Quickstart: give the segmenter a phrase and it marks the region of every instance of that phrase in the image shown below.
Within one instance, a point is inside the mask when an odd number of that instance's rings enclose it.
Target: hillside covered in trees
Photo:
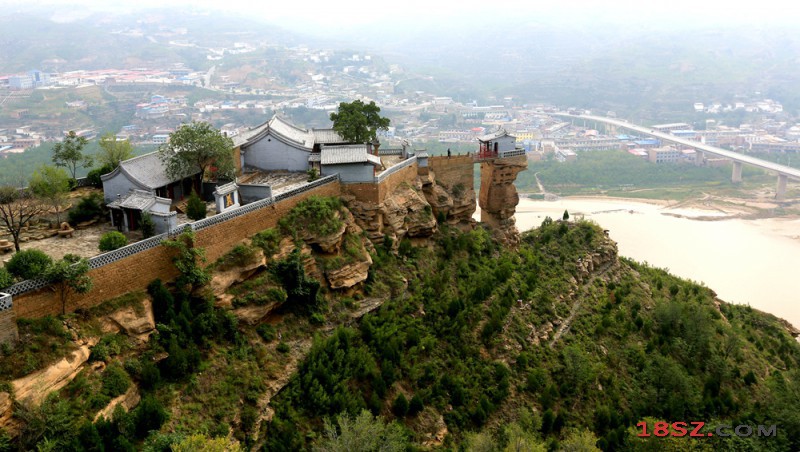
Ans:
[[[19,353],[5,353],[0,368],[2,387],[73,349],[74,338],[100,337],[91,348],[91,366],[38,406],[20,403],[14,408],[17,435],[3,435],[0,450],[226,450],[571,450],[797,450],[800,446],[800,347],[781,320],[748,307],[719,301],[711,289],[616,255],[616,245],[596,223],[547,220],[541,227],[524,234],[517,250],[503,248],[482,226],[466,233],[441,224],[432,239],[373,245],[362,235],[346,233],[335,256],[307,243],[308,236],[339,230],[349,213],[338,199],[311,199],[300,204],[277,228],[264,231],[207,268],[189,234],[170,243],[177,251],[182,275],[173,285],[154,280],[146,295],[137,294],[59,319],[21,320]],[[103,333],[96,319],[125,305],[138,309],[151,305],[157,328],[146,342],[124,333]],[[723,425],[778,425],[774,437],[662,437],[657,422],[704,422],[703,435]],[[335,292],[325,282],[325,275],[367,258],[372,262],[365,283]],[[122,406],[95,419],[99,410],[135,387],[142,400],[126,411]],[[243,275],[220,296],[213,287],[229,272]]]

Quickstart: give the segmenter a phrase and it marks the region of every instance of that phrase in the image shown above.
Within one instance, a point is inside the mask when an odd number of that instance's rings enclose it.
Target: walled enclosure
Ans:
[[[95,286],[87,294],[70,296],[67,305],[67,312],[72,312],[79,308],[88,308],[133,291],[144,290],[149,283],[155,279],[170,280],[178,275],[172,261],[174,251],[163,246],[152,248],[91,270],[89,274]],[[277,225],[278,221],[300,202],[311,196],[337,196],[341,194],[340,184],[335,182],[319,186],[302,193],[234,218],[218,223],[197,231],[195,245],[206,250],[207,263],[213,262],[226,253],[245,238],[263,230]],[[13,310],[17,318],[32,318],[60,314],[62,310],[61,301],[49,286],[42,289],[14,296]]]
[[[428,158],[429,169],[433,172],[437,184],[450,188],[461,183],[466,188],[474,186],[474,161],[472,155],[449,156],[436,156]]]
[[[347,192],[353,195],[358,201],[379,204],[383,202],[389,194],[395,191],[398,186],[404,182],[413,185],[417,175],[417,164],[415,163],[407,166],[394,173],[389,175],[379,183],[360,183],[342,184],[342,189]]]

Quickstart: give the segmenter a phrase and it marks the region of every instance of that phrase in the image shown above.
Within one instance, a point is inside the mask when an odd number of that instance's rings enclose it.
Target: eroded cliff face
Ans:
[[[435,218],[445,218],[448,225],[456,227],[464,231],[471,230],[476,224],[473,215],[476,209],[476,194],[471,183],[459,183],[449,187],[438,183],[433,172],[419,178],[426,201],[430,204]]]
[[[514,182],[518,173],[527,169],[527,160],[525,156],[515,156],[481,163],[481,185],[479,197],[479,204],[481,208],[481,221],[489,225],[498,239],[510,246],[516,246],[519,242],[519,232],[516,227],[514,216],[516,207],[519,201],[519,197]]]
[[[403,183],[387,196],[384,202],[377,204],[359,201],[354,196],[344,195],[342,198],[355,219],[356,224],[365,231],[368,239],[375,245],[383,244],[385,237],[391,238],[395,250],[402,238],[426,238],[431,236],[437,231],[437,223],[431,206],[420,192],[420,186],[414,187],[408,184]]]

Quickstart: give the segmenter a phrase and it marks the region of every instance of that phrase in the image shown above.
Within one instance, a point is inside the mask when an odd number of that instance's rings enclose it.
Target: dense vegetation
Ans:
[[[452,443],[468,439],[467,432],[486,429],[499,435],[487,438],[502,446],[509,436],[502,426],[514,419],[533,418],[519,425],[533,441],[546,442],[552,449],[561,441],[592,432],[602,449],[640,448],[634,425],[645,417],[668,420],[705,420],[709,423],[778,424],[778,439],[716,439],[692,445],[712,447],[754,447],[781,450],[797,447],[798,418],[789,412],[797,397],[800,348],[775,319],[742,306],[724,305],[717,310],[711,290],[660,271],[625,259],[620,271],[573,289],[576,261],[601,243],[603,234],[592,224],[554,222],[526,235],[518,255],[499,248],[482,229],[466,234],[443,234],[435,253],[419,250],[398,258],[381,252],[369,291],[396,280],[398,268],[409,280],[408,289],[363,318],[359,326],[339,328],[329,337],[316,337],[313,348],[293,380],[273,403],[277,414],[267,432],[267,450],[288,450],[307,445],[310,430],[319,428],[323,419],[344,411],[355,416],[362,408],[398,420],[412,430],[412,439],[417,443],[420,411],[430,408],[444,415]],[[560,341],[549,336],[549,345],[531,341],[531,333],[567,321],[575,316]],[[410,411],[400,399],[412,399],[416,408]]]
[[[350,450],[366,441],[387,451],[418,447],[444,428],[443,447],[488,450],[521,447],[528,450],[658,450],[668,445],[676,450],[797,450],[800,439],[800,347],[776,318],[743,306],[719,303],[710,289],[627,259],[616,260],[614,244],[593,223],[546,220],[540,228],[524,234],[518,250],[505,249],[482,227],[466,234],[443,226],[430,247],[416,247],[404,239],[396,255],[389,244],[377,248],[363,293],[333,293],[306,271],[310,259],[298,250],[270,259],[266,269],[230,289],[234,309],[278,304],[275,317],[249,324],[241,323],[229,309],[217,306],[204,287],[210,277],[190,232],[170,242],[181,276],[171,288],[156,280],[148,287],[158,332],[144,345],[122,334],[103,334],[89,359],[106,364],[103,370],[87,370],[39,407],[22,406],[15,413],[25,424],[17,443],[22,449],[95,450],[178,450],[235,437],[244,447],[275,451],[317,447],[321,450]],[[68,316],[66,324],[53,318],[22,322],[23,353],[4,352],[0,380],[18,377],[72,350],[68,325],[84,322],[115,309],[117,305]],[[705,420],[708,432],[718,425],[778,425],[776,438],[640,438],[638,423],[672,422]],[[251,245],[239,245],[214,265],[219,270],[252,262],[258,247],[271,257],[292,229],[284,227],[260,232]],[[143,399],[129,414],[118,408],[109,419],[91,423],[95,413],[136,384]],[[296,225],[309,223],[312,204],[325,209],[331,219],[345,207],[321,197],[299,206],[288,217]],[[353,322],[351,314],[369,300],[382,300],[380,307]],[[265,393],[274,412],[271,421],[262,420]],[[282,378],[289,383],[275,395],[272,384]],[[584,261],[595,259],[593,272],[586,272]]]

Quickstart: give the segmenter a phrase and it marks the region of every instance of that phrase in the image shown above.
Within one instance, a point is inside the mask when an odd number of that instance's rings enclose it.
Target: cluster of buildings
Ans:
[[[783,105],[776,101],[771,99],[764,99],[753,101],[736,101],[732,103],[723,104],[719,102],[713,102],[709,104],[705,104],[701,102],[694,102],[693,107],[695,112],[700,113],[717,114],[738,111],[743,111],[749,113],[779,113],[783,112]]]
[[[0,129],[0,157],[6,157],[11,154],[23,153],[27,148],[38,146],[44,141],[44,137],[30,126],[23,126],[11,129]]]
[[[136,107],[135,117],[147,120],[158,119],[170,115],[186,115],[185,109],[187,104],[185,97],[179,97],[173,98],[160,95],[152,95],[149,102],[137,104]]]
[[[188,85],[203,86],[205,74],[204,72],[195,72],[181,65],[176,65],[168,69],[116,69],[80,70],[55,73],[50,73],[37,70],[32,70],[25,74],[15,74],[0,76],[0,89],[5,88],[11,90],[25,90],[41,88],[51,89],[88,86],[95,85],[118,84]]]
[[[384,148],[377,142],[365,144],[348,142],[332,129],[310,129],[297,126],[276,115],[267,122],[238,134],[234,138],[233,161],[240,180],[217,187],[214,193],[218,213],[240,205],[244,199],[251,201],[272,197],[276,192],[268,177],[258,177],[263,174],[278,173],[284,180],[287,174],[297,175],[302,182],[308,177],[309,170],[316,170],[316,174],[323,176],[338,174],[341,182],[349,184],[375,183],[383,173],[417,160],[406,145],[398,148]],[[101,176],[105,200],[110,210],[113,224],[126,231],[140,227],[143,213],[149,213],[159,234],[177,226],[177,213],[171,208],[173,203],[185,199],[193,190],[202,193],[203,176],[197,171],[184,177],[174,177],[168,174],[161,154],[157,151],[124,161],[112,172]]]

